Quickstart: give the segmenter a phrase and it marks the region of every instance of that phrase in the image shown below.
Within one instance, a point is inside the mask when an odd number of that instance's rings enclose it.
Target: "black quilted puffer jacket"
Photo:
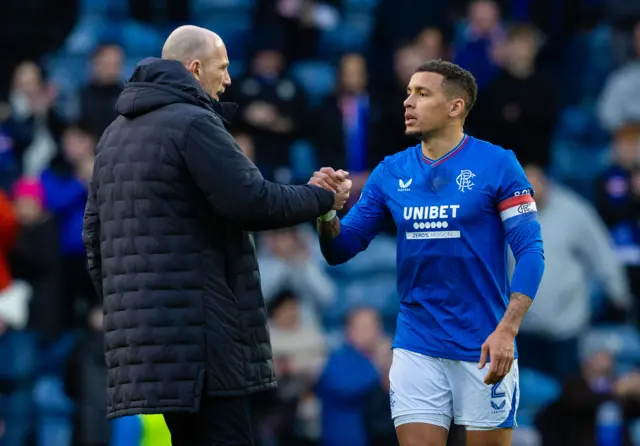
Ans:
[[[137,414],[197,411],[202,397],[241,395],[275,387],[271,349],[254,243],[250,232],[299,224],[331,210],[334,194],[313,186],[285,186],[267,182],[224,128],[230,106],[212,101],[186,69],[178,62],[150,58],[141,61],[117,102],[118,118],[109,126],[99,142],[86,210],[83,233],[92,279],[103,301],[106,361],[108,369],[108,418]]]

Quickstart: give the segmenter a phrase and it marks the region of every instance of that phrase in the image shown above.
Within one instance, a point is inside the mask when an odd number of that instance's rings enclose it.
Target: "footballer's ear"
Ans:
[[[450,101],[449,104],[450,109],[449,114],[450,117],[455,117],[464,116],[465,104],[464,100],[461,98],[455,98]]]

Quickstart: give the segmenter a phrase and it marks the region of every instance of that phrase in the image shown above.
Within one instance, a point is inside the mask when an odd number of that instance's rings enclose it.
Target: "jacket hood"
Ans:
[[[177,103],[187,103],[213,111],[221,117],[225,123],[229,123],[237,107],[234,103],[221,103],[213,99],[205,92],[190,72],[178,61],[155,58],[147,58],[139,62],[119,97],[116,106],[117,113],[128,118],[134,118],[165,106]]]

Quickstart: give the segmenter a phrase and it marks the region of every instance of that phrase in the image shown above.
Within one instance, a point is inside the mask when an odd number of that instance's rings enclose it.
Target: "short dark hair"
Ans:
[[[465,102],[465,117],[467,116],[475,104],[477,99],[478,86],[474,77],[471,73],[458,65],[441,59],[435,59],[424,63],[417,68],[415,72],[428,72],[440,74],[443,78],[442,85],[443,89],[448,97],[462,97]]]

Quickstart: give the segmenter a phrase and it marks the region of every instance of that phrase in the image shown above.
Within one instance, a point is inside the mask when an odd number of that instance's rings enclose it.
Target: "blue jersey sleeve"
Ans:
[[[359,200],[341,221],[341,227],[339,235],[334,239],[321,243],[322,252],[329,265],[335,265],[345,263],[361,251],[365,250],[373,239],[382,229],[386,220],[389,216],[381,186],[384,169],[384,165],[380,164],[373,170],[366,183]]]
[[[534,197],[534,191],[515,155],[509,150],[500,170],[497,192],[497,207],[505,229],[507,239],[516,260],[516,264],[511,285],[511,291],[523,294],[533,299],[538,289],[544,270],[544,254],[540,226],[537,220],[537,209]]]

